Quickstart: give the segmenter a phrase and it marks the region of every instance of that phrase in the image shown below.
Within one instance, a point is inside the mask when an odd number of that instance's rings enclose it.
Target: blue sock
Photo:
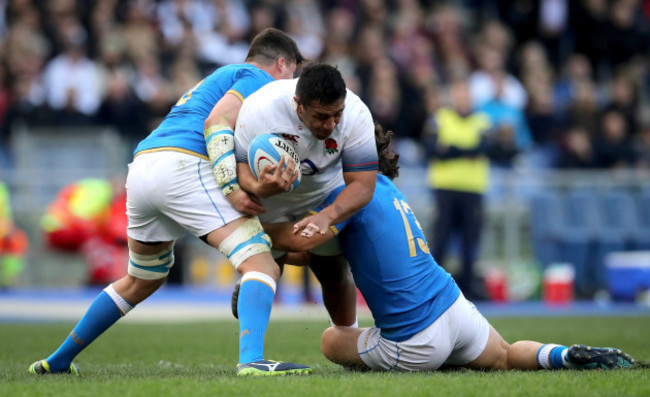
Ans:
[[[65,371],[70,365],[75,357],[88,345],[101,334],[118,320],[122,315],[116,304],[106,291],[102,291],[93,302],[83,317],[63,343],[51,356],[46,359],[51,372],[58,372]]]
[[[275,293],[275,283],[272,278],[262,273],[254,272],[247,272],[242,279],[237,308],[239,317],[240,328],[239,351],[239,363],[247,363],[262,360],[265,334],[268,325],[273,301]]]
[[[544,369],[554,369],[571,368],[570,362],[566,361],[567,359],[563,358],[565,352],[567,351],[568,347],[556,344],[543,344],[537,352],[537,361],[539,366]]]
[[[565,346],[557,346],[551,351],[550,358],[550,362],[553,368],[556,369],[560,369],[565,368],[564,362],[562,357],[564,352],[569,348]]]

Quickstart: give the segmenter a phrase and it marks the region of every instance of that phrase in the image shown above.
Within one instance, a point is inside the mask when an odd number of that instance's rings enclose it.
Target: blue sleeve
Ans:
[[[260,88],[273,80],[273,78],[265,72],[254,73],[249,70],[243,69],[238,72],[236,81],[227,92],[232,93],[239,97],[241,101],[242,101]]]

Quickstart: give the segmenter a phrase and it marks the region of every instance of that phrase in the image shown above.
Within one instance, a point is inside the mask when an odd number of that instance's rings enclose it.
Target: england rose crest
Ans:
[[[338,152],[338,146],[337,141],[331,138],[328,138],[324,141],[326,153],[333,154],[337,152]]]

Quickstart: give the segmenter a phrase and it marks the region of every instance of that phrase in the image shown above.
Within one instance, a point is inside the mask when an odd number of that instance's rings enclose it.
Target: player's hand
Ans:
[[[275,166],[266,166],[261,172],[258,178],[258,186],[257,191],[260,196],[265,197],[285,192],[287,192],[298,176],[298,172],[296,170],[296,164],[294,160],[290,158],[285,168],[285,159],[283,155],[280,160]]]
[[[330,220],[326,216],[320,213],[314,215],[308,216],[304,218],[295,224],[293,230],[293,234],[298,234],[299,232],[302,237],[306,237],[308,238],[313,236],[317,233],[325,235],[327,231],[331,225]]]
[[[233,207],[239,211],[249,215],[258,215],[263,213],[267,211],[258,196],[252,195],[241,189],[238,189],[227,195],[226,198]]]

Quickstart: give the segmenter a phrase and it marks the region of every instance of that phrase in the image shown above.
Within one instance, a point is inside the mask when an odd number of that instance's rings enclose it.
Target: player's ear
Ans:
[[[285,70],[287,67],[288,69],[288,65],[286,61],[286,58],[282,57],[280,57],[276,59],[276,67],[280,73],[281,75]]]
[[[300,99],[297,95],[294,95],[293,99],[297,105],[297,111],[302,112],[303,109],[302,108],[303,106]]]

